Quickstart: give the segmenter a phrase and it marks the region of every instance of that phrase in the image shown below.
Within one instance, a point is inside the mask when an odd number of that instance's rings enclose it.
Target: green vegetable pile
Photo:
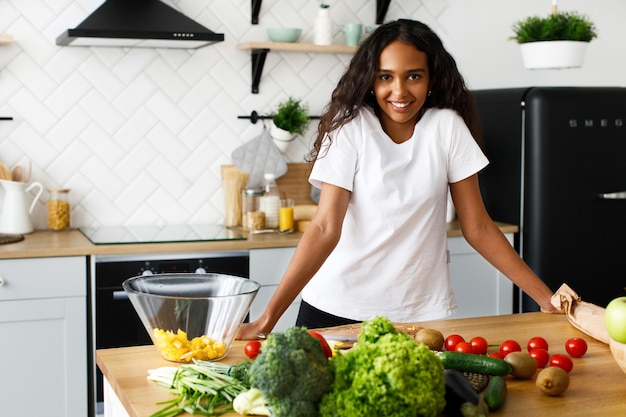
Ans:
[[[319,341],[308,333],[304,327],[292,327],[281,333],[270,333],[263,345],[262,352],[255,358],[249,370],[250,383],[253,390],[241,394],[236,400],[235,410],[241,414],[249,414],[250,410],[267,409],[272,417],[318,417],[318,404],[322,397],[330,388],[333,378],[330,362],[324,355]],[[254,390],[260,391],[261,397]]]
[[[396,330],[387,318],[380,316],[364,322],[355,347],[343,355],[338,355],[331,360],[334,369],[335,377],[331,389],[322,399],[320,406],[320,416],[325,417],[372,416],[399,417],[436,417],[445,407],[445,383],[443,366],[440,360],[424,344],[417,344],[411,336]]]
[[[228,374],[235,368],[244,376],[247,364],[243,363],[234,367],[218,363],[199,361],[194,363],[177,367],[168,366],[150,370],[148,378],[169,389],[177,397],[159,404],[166,404],[162,409],[149,417],[172,417],[185,412],[192,414],[207,416],[216,416],[232,411],[232,402],[236,396],[248,389],[246,382]]]

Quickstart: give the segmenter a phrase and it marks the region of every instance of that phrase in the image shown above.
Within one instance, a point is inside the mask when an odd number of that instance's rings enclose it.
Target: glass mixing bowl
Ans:
[[[167,360],[186,363],[195,360],[219,360],[226,356],[241,324],[245,319],[260,287],[259,283],[249,279],[223,274],[207,274],[185,273],[183,274],[162,274],[132,277],[124,281],[122,285],[136,311],[160,354]]]

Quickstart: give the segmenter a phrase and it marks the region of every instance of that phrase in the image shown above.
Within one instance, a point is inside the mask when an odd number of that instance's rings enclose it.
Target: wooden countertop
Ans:
[[[233,240],[198,242],[155,243],[139,244],[99,245],[92,244],[79,230],[69,230],[65,231],[38,231],[25,235],[25,239],[19,242],[0,245],[0,259],[9,259],[43,257],[140,254],[158,253],[220,251],[288,247],[293,247],[297,245],[303,233],[298,232],[282,235],[276,233],[268,234],[246,235],[246,240]],[[448,224],[447,237],[453,237],[462,236],[457,220]],[[517,226],[501,223],[496,223],[504,233],[515,233],[519,230]]]
[[[296,246],[303,234],[298,232],[281,235],[276,233],[270,234],[249,235],[243,240],[230,240],[194,242],[153,243],[97,245],[93,244],[79,230],[69,230],[67,231],[38,231],[25,235],[24,241],[0,245],[0,259],[44,257],[106,255],[119,255],[184,252],[217,251],[239,250],[271,248]]]
[[[507,377],[508,396],[504,408],[489,415],[516,416],[558,416],[577,417],[626,415],[626,376],[615,363],[608,346],[585,335],[571,326],[564,315],[553,315],[541,313],[520,314],[416,323],[413,325],[438,329],[445,335],[456,333],[468,339],[475,336],[483,336],[492,344],[498,344],[507,339],[514,339],[524,346],[530,337],[541,336],[547,339],[551,353],[565,353],[564,344],[569,337],[584,337],[589,346],[587,354],[581,358],[573,359],[574,367],[571,373],[570,387],[562,396],[549,397],[539,392],[532,380],[517,380]],[[173,364],[160,358],[153,346],[135,347],[98,350],[96,354],[96,363],[111,385],[130,417],[145,417],[159,410],[158,402],[172,398],[167,390],[146,379],[147,370]],[[236,341],[224,363],[236,363],[244,358],[243,351],[244,341]],[[237,416],[236,412],[226,415]]]

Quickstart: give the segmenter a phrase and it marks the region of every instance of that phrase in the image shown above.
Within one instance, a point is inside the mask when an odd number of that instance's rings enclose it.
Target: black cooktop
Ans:
[[[156,226],[119,226],[89,227],[82,227],[78,229],[95,245],[113,244],[161,243],[176,242],[213,241],[236,240],[245,240],[246,238],[241,232],[229,229],[221,225],[211,224],[203,225],[178,225]]]

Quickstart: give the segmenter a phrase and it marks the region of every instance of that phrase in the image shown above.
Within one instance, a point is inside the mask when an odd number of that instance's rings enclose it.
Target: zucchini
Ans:
[[[490,411],[494,411],[500,409],[504,403],[506,398],[507,392],[507,388],[505,380],[502,376],[493,376],[490,380],[484,392],[484,400]]]
[[[444,351],[437,354],[445,369],[452,369],[464,372],[470,372],[489,375],[503,376],[511,373],[512,369],[511,365],[505,361],[500,359],[481,355],[467,353],[448,351]]]

